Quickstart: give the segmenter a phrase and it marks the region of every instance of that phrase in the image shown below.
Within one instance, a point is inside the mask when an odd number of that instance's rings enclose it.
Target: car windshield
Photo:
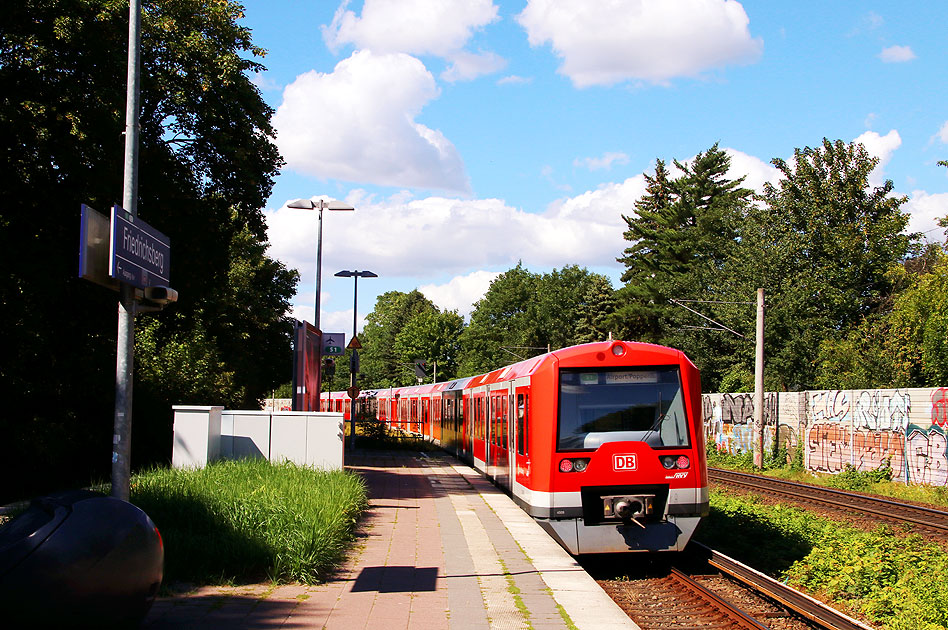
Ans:
[[[559,450],[594,449],[606,442],[623,441],[642,441],[654,447],[682,447],[690,444],[678,367],[641,368],[601,370],[589,369],[564,369],[560,371],[558,437],[557,446]]]

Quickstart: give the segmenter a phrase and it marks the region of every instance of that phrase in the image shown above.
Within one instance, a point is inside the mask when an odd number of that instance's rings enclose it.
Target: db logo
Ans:
[[[637,470],[637,458],[636,454],[615,454],[613,457],[613,467],[615,471]]]

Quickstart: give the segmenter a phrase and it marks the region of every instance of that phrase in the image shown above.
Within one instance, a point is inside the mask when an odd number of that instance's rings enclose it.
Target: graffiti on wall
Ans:
[[[722,394],[703,397],[702,402],[703,419],[708,439],[719,450],[734,454],[753,451],[756,440],[754,429],[754,395],[750,393],[738,393],[736,394]],[[771,449],[774,441],[777,412],[777,396],[773,393],[766,393],[764,400],[764,449]]]
[[[888,462],[895,477],[903,468],[903,455],[905,447],[904,434],[893,432],[875,432],[849,428],[837,423],[820,423],[809,428],[807,434],[807,445],[809,450],[808,469],[816,472],[839,473],[851,464],[858,470],[874,470]]]
[[[921,389],[869,390],[830,390],[780,394],[781,406],[775,393],[765,395],[765,448],[771,448],[779,426],[780,432],[799,435],[805,447],[804,459],[807,469],[818,472],[839,473],[850,465],[861,471],[874,470],[888,463],[896,480],[933,485],[948,485],[948,388],[927,388]],[[735,453],[751,451],[755,442],[753,427],[753,394],[707,394],[702,398],[702,412],[708,441],[720,450]]]
[[[807,468],[813,471],[835,473],[842,471],[849,465],[860,471],[874,470],[888,463],[896,480],[937,485],[948,485],[948,459],[944,427],[948,422],[948,392],[943,388],[931,390],[925,401],[923,396],[930,390],[869,390],[812,392],[809,399],[806,462]]]

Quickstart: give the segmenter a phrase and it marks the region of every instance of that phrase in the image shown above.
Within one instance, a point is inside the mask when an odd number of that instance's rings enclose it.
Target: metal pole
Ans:
[[[320,318],[321,264],[322,222],[324,203],[321,199],[318,206],[318,227],[316,281],[314,325],[318,332],[319,336],[319,344],[317,345],[316,356],[317,373],[316,374],[316,386],[318,394],[318,398],[321,398],[321,388],[322,384],[321,380],[322,366],[322,334]],[[320,411],[320,405],[318,402],[316,411]]]
[[[118,314],[116,379],[113,445],[111,469],[111,496],[127,501],[130,493],[130,464],[134,351],[134,323],[135,311],[134,288],[122,282]],[[133,217],[137,216],[138,159],[139,151],[138,134],[139,130],[140,24],[140,0],[130,0],[127,97],[123,194],[123,208]]]
[[[353,330],[353,340],[357,339],[357,331],[356,327],[357,321],[357,289],[359,273],[357,269],[353,274],[354,282]],[[352,353],[353,353],[350,372],[350,387],[356,387],[357,383],[358,357],[358,349],[353,346]],[[355,398],[352,398],[350,408],[350,448],[354,449],[356,428],[355,421],[355,408],[356,410]]]
[[[756,347],[755,359],[754,423],[756,440],[754,452],[754,465],[759,468],[763,468],[764,458],[764,322],[764,289],[760,287],[757,291]]]

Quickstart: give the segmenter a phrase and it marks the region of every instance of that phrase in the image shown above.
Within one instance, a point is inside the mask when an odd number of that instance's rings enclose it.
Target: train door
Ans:
[[[509,486],[509,471],[507,442],[509,433],[507,425],[508,419],[508,385],[504,384],[501,388],[493,390],[490,395],[491,401],[490,417],[491,421],[491,452],[489,473],[500,486]]]
[[[487,456],[488,451],[487,440],[487,434],[486,413],[487,401],[486,390],[482,389],[481,391],[474,391],[471,396],[471,416],[470,420],[472,427],[472,438],[471,445],[475,468],[479,468],[486,472]]]
[[[462,393],[462,397],[460,405],[461,417],[460,422],[462,438],[461,436],[461,443],[462,453],[466,461],[473,463],[473,455],[472,446],[473,442],[472,431],[472,427],[473,423],[472,418],[473,413],[472,408],[471,397]]]
[[[530,481],[531,470],[530,443],[530,397],[529,378],[522,378],[515,382],[513,389],[511,452],[511,469],[512,491],[516,495],[519,486],[533,487]]]

